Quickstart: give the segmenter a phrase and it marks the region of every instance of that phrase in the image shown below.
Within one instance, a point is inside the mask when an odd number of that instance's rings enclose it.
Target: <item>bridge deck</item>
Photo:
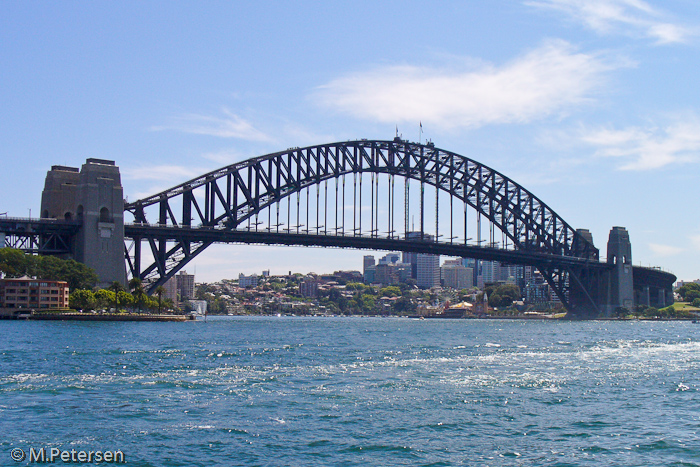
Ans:
[[[148,224],[125,224],[125,236],[132,239],[153,238],[161,240],[218,243],[239,243],[277,245],[330,247],[411,252],[470,258],[541,267],[556,265],[560,266],[564,265],[579,268],[585,267],[603,270],[611,268],[608,264],[584,258],[555,255],[532,251],[520,250],[511,250],[443,242],[430,242],[371,236],[349,235],[343,236],[300,233],[283,233],[255,230],[234,230],[205,227],[179,227]]]

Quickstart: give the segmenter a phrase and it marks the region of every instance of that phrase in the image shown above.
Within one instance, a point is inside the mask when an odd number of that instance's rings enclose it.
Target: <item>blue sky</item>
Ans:
[[[363,138],[392,139],[397,125],[405,139],[418,140],[418,123],[438,147],[473,158],[506,174],[532,191],[575,227],[588,228],[604,254],[609,228],[620,225],[631,231],[634,264],[661,266],[687,281],[700,277],[700,217],[698,181],[700,174],[700,3],[695,0],[495,0],[447,2],[204,2],[0,1],[0,103],[1,211],[13,216],[37,215],[46,171],[54,164],[79,166],[89,157],[112,159],[120,166],[126,195],[132,201],[230,163],[291,147]],[[204,282],[269,269],[274,273],[360,269],[363,252],[235,245],[214,246],[186,268]]]

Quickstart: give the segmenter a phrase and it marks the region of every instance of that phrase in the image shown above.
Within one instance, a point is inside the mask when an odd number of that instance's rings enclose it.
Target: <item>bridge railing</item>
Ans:
[[[19,217],[14,217],[0,216],[0,223],[12,222],[19,223],[37,223],[46,224],[69,225],[81,225],[81,221],[72,220],[68,220],[53,218],[27,217],[29,218]]]

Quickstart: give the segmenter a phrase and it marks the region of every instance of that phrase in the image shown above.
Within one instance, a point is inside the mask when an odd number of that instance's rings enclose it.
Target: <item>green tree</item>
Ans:
[[[98,277],[94,270],[74,260],[64,260],[54,256],[38,256],[36,266],[36,277],[40,279],[55,280],[62,280],[68,282],[69,289],[74,290],[80,289],[91,290],[98,281]]]
[[[134,299],[132,295],[125,291],[121,291],[116,294],[117,309],[123,309],[131,307],[134,303]]]
[[[157,295],[158,299],[158,313],[161,313],[162,305],[162,298],[163,294],[167,291],[166,290],[162,285],[158,286],[155,290],[155,294]]]
[[[162,302],[163,308],[166,310],[172,310],[175,308],[174,303],[170,298],[165,298]]]
[[[503,284],[499,285],[491,284],[485,288],[488,296],[489,305],[497,307],[508,307],[515,301],[519,300],[521,296],[519,287],[513,284]]]
[[[329,292],[328,298],[332,301],[337,303],[342,297],[342,296],[341,292],[337,289],[335,288],[331,288]]]
[[[700,296],[695,296],[695,293],[700,293],[700,284],[696,283],[688,283],[676,290],[681,296],[683,301],[691,301],[696,298],[700,298]]]
[[[326,307],[326,313],[334,314],[338,314],[340,311],[338,307],[335,303],[331,302],[327,302],[327,303],[323,305]]]
[[[379,295],[381,297],[394,297],[401,296],[401,291],[399,287],[395,286],[388,286],[381,289],[380,288]]]
[[[397,313],[413,313],[417,310],[417,306],[409,297],[403,296],[395,301],[393,305],[394,311]]]
[[[376,307],[376,297],[372,295],[367,294],[363,294],[355,299],[360,310],[364,313],[370,313],[374,311]]]
[[[144,304],[143,304],[145,308],[151,311],[159,311],[160,304],[158,300],[150,296],[146,295],[145,294]]]
[[[8,277],[13,278],[20,277],[26,275],[31,276],[35,276],[35,258],[31,255],[27,255],[21,250],[10,248],[0,248],[0,272],[1,272]]]
[[[108,309],[113,306],[116,308],[116,295],[112,290],[102,289],[97,291],[94,295],[96,302],[96,308],[101,309]]]
[[[39,279],[67,281],[71,290],[84,289],[88,290],[93,288],[98,279],[94,270],[73,260],[66,260],[53,256],[35,256],[26,254],[20,250],[9,248],[0,248],[0,271],[9,277],[19,277],[24,275],[36,277]]]
[[[220,298],[216,298],[207,304],[208,308],[207,309],[207,314],[226,314],[227,310],[226,301]]]
[[[115,293],[115,294],[121,291],[126,291],[126,290],[123,285],[119,282],[115,281],[108,287],[108,291],[109,290]]]
[[[693,300],[692,305],[695,307],[699,307],[700,309],[700,298],[697,298]]]
[[[148,300],[148,297],[143,286],[142,281],[138,278],[132,278],[129,282],[129,286],[133,298],[133,302],[139,312],[145,307]]]
[[[69,297],[69,304],[70,308],[74,309],[78,309],[82,311],[87,311],[94,310],[97,302],[95,296],[92,291],[79,289],[72,292]]]
[[[700,299],[700,290],[687,290],[683,298],[683,301],[687,302],[691,302],[695,300],[696,299]]]
[[[504,298],[496,291],[495,290],[492,294],[488,295],[488,302],[491,307],[496,307],[507,306],[509,305],[503,305],[504,302],[507,303],[507,298],[505,301]]]

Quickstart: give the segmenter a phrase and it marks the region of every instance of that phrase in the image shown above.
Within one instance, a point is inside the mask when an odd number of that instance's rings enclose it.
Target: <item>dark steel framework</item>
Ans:
[[[72,246],[74,237],[80,228],[80,223],[76,221],[70,221],[51,219],[39,219],[9,218],[0,218],[0,230],[5,236],[4,246],[19,249],[29,253],[51,255],[70,255],[74,253]]]
[[[599,262],[599,250],[531,192],[501,173],[467,157],[437,148],[432,144],[416,144],[396,138],[392,141],[353,141],[290,149],[240,162],[203,175],[155,195],[127,204],[124,209],[134,215],[134,223],[125,225],[125,235],[133,241],[126,247],[126,259],[131,276],[141,278],[152,289],[164,283],[213,242],[228,242],[349,247],[423,252],[493,260],[537,267],[567,308],[588,307],[598,312],[598,303],[589,289],[609,266]],[[404,182],[403,190],[396,190],[396,177]],[[435,202],[429,200],[428,187],[433,187]],[[501,244],[495,241],[495,230],[501,231]],[[416,216],[419,220],[419,228],[411,227]],[[418,192],[411,189],[411,181],[417,182]],[[474,220],[469,218],[468,209],[476,212]],[[157,216],[152,225],[146,218]],[[485,229],[488,233],[488,240],[482,238]]]

